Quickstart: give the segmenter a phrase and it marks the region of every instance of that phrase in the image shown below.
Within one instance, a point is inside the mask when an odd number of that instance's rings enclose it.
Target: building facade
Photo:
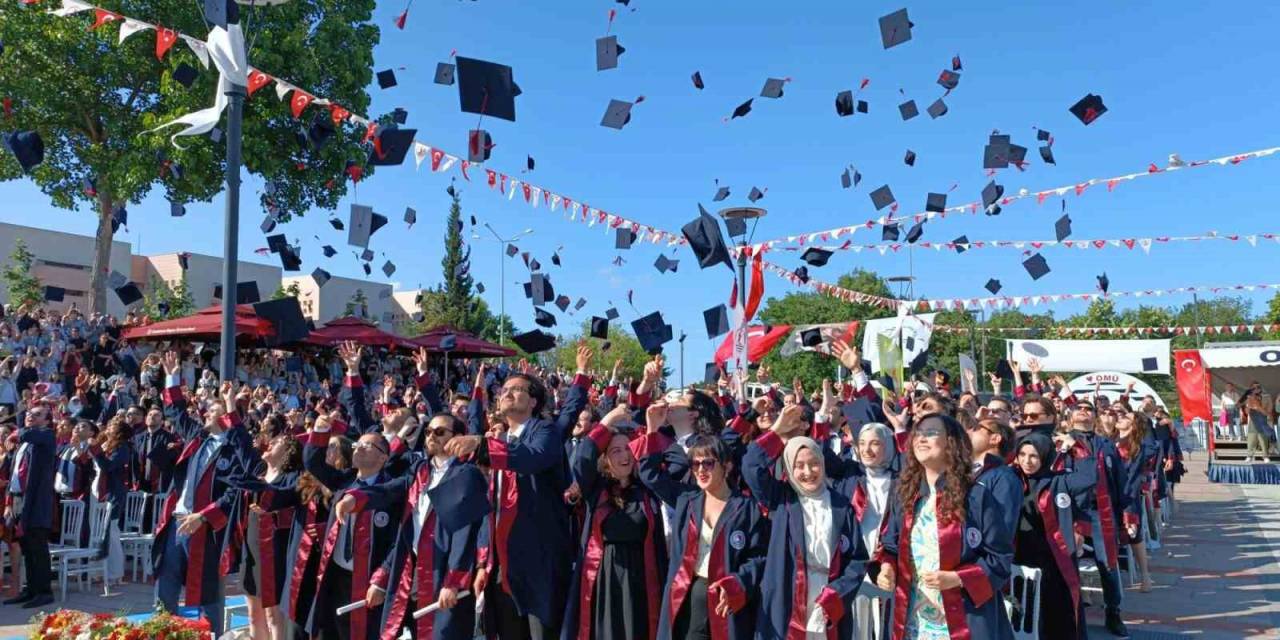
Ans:
[[[93,237],[0,222],[0,259],[7,263],[18,240],[24,241],[33,256],[32,274],[47,286],[59,287],[65,290],[63,302],[47,302],[46,308],[61,312],[74,307],[86,311],[90,301],[90,285],[95,242]],[[132,257],[130,244],[113,240],[109,256],[109,268],[127,276],[131,273]],[[107,310],[112,316],[123,317],[127,309],[113,292],[107,291]],[[7,290],[0,285],[0,302],[8,304]]]

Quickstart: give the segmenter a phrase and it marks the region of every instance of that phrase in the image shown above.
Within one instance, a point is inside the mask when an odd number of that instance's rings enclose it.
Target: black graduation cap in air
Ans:
[[[315,268],[312,273],[311,276],[315,282],[318,288],[322,287],[332,278],[329,272],[321,268]]]
[[[619,250],[625,250],[630,248],[632,244],[637,238],[637,234],[628,227],[620,227],[615,230],[615,248]]]
[[[177,256],[180,268],[184,271],[189,270],[189,265],[190,253],[184,252],[179,252]]]
[[[802,254],[801,259],[808,264],[815,267],[821,267],[826,265],[833,252],[829,250],[814,247],[808,249]]]
[[[367,263],[365,263],[361,265],[364,272],[366,276],[371,275],[372,270],[370,265]]]
[[[704,376],[703,380],[704,384],[714,384],[718,382],[720,375],[720,367],[716,362],[705,363]]]
[[[729,321],[726,307],[723,303],[712,308],[704,310],[703,317],[708,339],[713,339],[719,336],[723,335],[729,331]]]
[[[779,98],[783,96],[783,90],[786,81],[784,79],[768,78],[761,91],[760,96],[770,98]]]
[[[656,311],[631,322],[634,332],[642,347],[648,353],[652,355],[660,352],[663,344],[673,339],[672,327],[665,323],[660,312]]]
[[[533,273],[530,278],[530,282],[524,284],[526,297],[530,298],[535,306],[540,306],[555,298],[555,292],[549,277],[541,273]]]
[[[900,229],[898,223],[883,224],[882,231],[882,240],[888,242],[895,242],[899,240],[900,234]]]
[[[535,168],[535,159],[531,155],[527,155],[527,170],[532,172]]]
[[[738,237],[745,236],[747,232],[747,224],[744,218],[730,218],[725,220],[726,232],[731,237]]]
[[[904,157],[904,163],[908,166],[914,166],[916,156],[915,152],[911,150],[906,150]]]
[[[889,186],[884,185],[870,193],[870,197],[876,210],[881,210],[893,203],[895,199]]]
[[[962,235],[951,241],[957,254],[961,254],[968,250],[970,242],[966,235]]]
[[[408,111],[401,107],[398,107],[393,110],[392,115],[393,122],[398,125],[402,125],[406,124],[408,116]]]
[[[255,314],[270,321],[275,329],[275,334],[265,339],[266,347],[298,341],[308,336],[309,331],[297,297],[289,296],[283,298],[255,303],[253,306]]]
[[[381,89],[387,89],[397,86],[397,80],[393,69],[387,69],[376,73],[377,81]]]
[[[261,232],[265,234],[271,233],[276,228],[277,224],[276,216],[272,213],[268,213],[264,218],[262,223],[260,225]]]
[[[940,74],[937,80],[937,83],[948,91],[953,90],[957,86],[960,79],[960,74],[950,70],[943,70]]]
[[[388,260],[384,264],[381,269],[385,276],[389,278],[395,273],[396,267],[392,261]]]
[[[764,192],[757,188],[753,186],[748,196],[748,200],[753,203],[754,203],[761,199],[765,196]]]
[[[186,213],[185,205],[179,202],[170,201],[170,213],[171,217],[183,217]]]
[[[128,222],[128,214],[127,210],[123,204],[119,205],[113,210],[111,222],[113,231],[114,232],[121,226],[127,226]]]
[[[673,260],[669,258],[664,254],[660,254],[654,264],[655,268],[664,274],[668,271],[677,272],[678,264],[678,260]]]
[[[271,253],[279,253],[284,248],[288,246],[288,243],[285,234],[277,234],[266,237],[266,239]]]
[[[981,197],[984,207],[988,209],[988,215],[995,215],[999,213],[1000,209],[996,204],[1004,192],[1004,187],[992,181],[982,189]]]
[[[514,98],[522,93],[514,81],[511,66],[459,56],[456,60],[460,103],[462,112],[481,114],[514,122],[516,120]]]
[[[695,87],[700,90],[704,89],[705,87],[703,80],[701,76],[700,71],[695,71],[692,77],[692,81]]]
[[[561,294],[555,298],[555,305],[559,308],[561,312],[566,312],[571,303],[571,299],[566,295]]]
[[[348,231],[348,244],[368,249],[369,238],[378,230],[388,223],[388,219],[384,216],[373,211],[371,207],[352,203],[349,216],[350,229]]]
[[[845,90],[838,93],[835,99],[835,109],[838,116],[845,117],[852,115],[854,112],[854,103],[852,90]]]
[[[575,312],[580,310],[587,305],[587,299],[580,297],[574,304],[574,308]]]
[[[908,20],[907,9],[904,8],[879,18],[879,25],[883,48],[888,49],[911,40],[911,29],[914,25]]]
[[[943,116],[949,111],[943,99],[939,98],[932,103],[927,109],[926,112],[930,115],[933,120]]]
[[[451,63],[441,62],[437,64],[434,79],[434,83],[449,86],[453,85],[455,80],[455,66]]]
[[[925,221],[921,221],[914,224],[908,231],[906,237],[907,242],[913,244],[922,236]]]
[[[1049,146],[1039,146],[1039,152],[1043,161],[1047,164],[1051,164],[1056,165],[1056,162],[1052,152],[1052,148]]]
[[[727,198],[730,194],[730,187],[725,186],[721,186],[717,188],[717,192],[713,198],[713,201],[717,202],[722,201]]]
[[[1010,135],[991,134],[988,144],[984,147],[983,164],[984,169],[1006,168],[1008,166],[1010,157]]]
[[[544,309],[535,307],[535,323],[540,326],[547,328],[555,327],[557,321],[554,315]]]
[[[65,294],[65,289],[59,287],[46,285],[44,288],[44,300],[51,302],[63,302]]]
[[[1101,96],[1090,93],[1070,107],[1069,111],[1078,118],[1081,122],[1087,126],[1107,111],[1107,107],[1103,103]]]
[[[620,315],[616,308],[611,307],[606,310],[606,318],[611,321],[618,319]]]
[[[798,280],[802,283],[807,284],[810,279],[807,266],[803,265],[795,269],[793,273]]]
[[[595,42],[596,48],[596,67],[598,71],[613,69],[618,66],[618,57],[625,52],[625,48],[620,45],[616,35],[611,35],[605,37],[597,38]]]
[[[1022,262],[1024,267],[1033,280],[1037,280],[1049,273],[1050,269],[1046,261],[1040,253],[1036,253]]]
[[[128,282],[128,278],[117,271],[112,270],[108,276],[107,283],[107,288],[116,289],[122,287]]]
[[[594,338],[603,339],[608,339],[608,319],[596,316],[593,316],[590,325],[590,336]]]
[[[257,283],[256,281],[237,282],[237,287],[236,304],[252,304],[260,301],[260,295]],[[213,298],[223,300],[223,290],[221,285],[215,285]]]
[[[732,269],[732,262],[717,220],[708,213],[699,204],[700,216],[682,226],[682,232],[698,260],[699,267],[703,269],[722,263]]]
[[[321,248],[326,258],[330,258],[336,255],[337,251],[330,245],[325,245]]]
[[[532,271],[537,271],[541,269],[541,264],[535,259],[531,259],[529,265],[529,269]]]
[[[302,261],[299,253],[299,249],[289,245],[285,245],[279,253],[283,271],[294,272],[300,271]]]
[[[631,121],[631,110],[635,103],[615,99],[611,99],[600,125],[620,130]]]
[[[513,257],[519,252],[519,248],[513,244],[507,244],[505,252],[508,257]]]
[[[203,0],[203,9],[204,19],[211,25],[221,27],[225,29],[229,24],[237,24],[239,21],[239,9],[235,0]]]
[[[734,119],[740,117],[744,117],[751,112],[753,99],[749,99],[734,109],[734,110],[730,119]]]
[[[186,88],[190,88],[196,79],[198,74],[197,69],[185,63],[180,63],[178,67],[173,71],[172,76],[173,80]]]
[[[531,354],[537,353],[549,350],[555,347],[556,343],[555,336],[545,333],[540,330],[535,330],[513,336],[512,339],[524,352]]]
[[[851,173],[849,169],[846,168],[843,172],[841,176],[841,182],[842,188],[847,189],[851,187],[852,185]]]
[[[918,108],[914,100],[908,100],[898,106],[902,120],[905,121],[909,120],[915,117],[919,114]]]
[[[370,151],[368,163],[375,166],[395,166],[403,163],[417,133],[416,129],[388,129],[380,129],[377,135],[374,149]]]
[[[1098,287],[1105,295],[1108,291],[1109,287],[1109,279],[1105,272],[1097,277]]]
[[[478,163],[486,161],[490,158],[492,148],[495,146],[490,135],[486,130],[476,129],[468,131],[468,162]]]
[[[820,328],[810,328],[800,332],[800,337],[802,346],[807,347],[815,347],[823,342]]]
[[[138,301],[142,300],[144,296],[138,286],[133,283],[127,283],[122,287],[116,288],[115,292],[121,301],[126,307]]]
[[[332,218],[327,222],[336,230],[341,231],[345,229],[345,225],[340,219],[336,218]]]
[[[483,283],[477,282],[476,285],[477,292],[482,294],[485,292],[485,288]]]
[[[869,103],[864,100],[858,100],[856,104],[856,111],[859,113],[868,113],[869,109]]]
[[[415,224],[417,220],[416,215],[416,210],[410,207],[407,207],[403,218],[404,222],[410,225]]]
[[[927,195],[925,210],[929,212],[940,212],[938,213],[945,212],[947,196],[945,193],[932,193],[932,192]]]
[[[989,279],[984,286],[992,295],[997,295],[1002,288],[1001,282],[997,279]]]
[[[1072,231],[1071,225],[1072,221],[1068,214],[1064,214],[1055,222],[1055,233],[1057,241],[1061,242],[1062,241],[1071,235]]]

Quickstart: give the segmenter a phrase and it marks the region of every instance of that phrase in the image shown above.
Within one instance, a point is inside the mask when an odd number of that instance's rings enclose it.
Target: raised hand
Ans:
[[[351,341],[347,341],[340,344],[338,348],[338,353],[345,365],[349,373],[354,373],[358,372],[361,359],[363,352],[363,347]]]
[[[623,364],[623,359],[621,358],[616,359],[612,369],[611,374],[610,380],[614,381],[618,380],[619,373]]]
[[[861,357],[859,349],[842,340],[836,340],[831,343],[832,352],[837,358],[843,366],[852,371],[858,371],[861,367]]]
[[[164,370],[167,375],[176,375],[180,369],[180,364],[177,352],[172,350],[170,350],[165,352],[163,362]]]
[[[577,372],[585,372],[587,369],[593,356],[593,352],[591,348],[585,344],[580,344],[576,350],[575,359],[576,368]]]
[[[648,433],[657,433],[660,427],[666,424],[668,409],[668,405],[664,402],[660,401],[652,404],[646,409],[646,425]]]
[[[1042,364],[1038,358],[1032,357],[1027,359],[1027,364],[1028,370],[1033,374],[1038,375],[1042,370]]]

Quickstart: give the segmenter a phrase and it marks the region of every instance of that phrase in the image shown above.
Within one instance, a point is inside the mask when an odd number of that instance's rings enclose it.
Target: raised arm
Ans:
[[[573,424],[577,421],[579,413],[586,407],[589,400],[590,377],[586,374],[593,352],[586,344],[578,346],[575,356],[577,369],[573,380],[566,393],[565,401],[555,420],[555,427],[558,434],[563,440],[571,432]]]

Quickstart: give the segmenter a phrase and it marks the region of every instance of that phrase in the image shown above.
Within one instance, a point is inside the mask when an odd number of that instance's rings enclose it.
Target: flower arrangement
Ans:
[[[51,613],[38,615],[31,620],[32,628],[30,640],[213,640],[207,619],[190,620],[159,611],[147,621],[139,624],[131,623],[123,617],[108,613],[91,614],[75,610],[63,609]]]

